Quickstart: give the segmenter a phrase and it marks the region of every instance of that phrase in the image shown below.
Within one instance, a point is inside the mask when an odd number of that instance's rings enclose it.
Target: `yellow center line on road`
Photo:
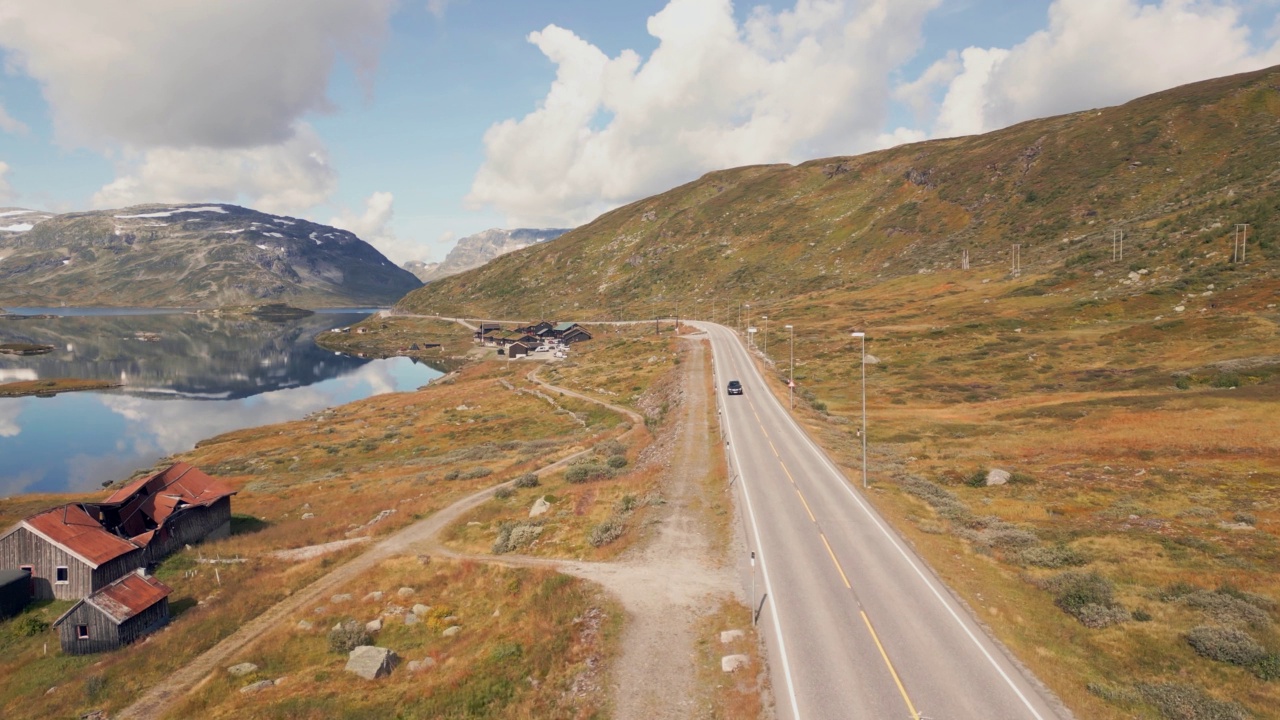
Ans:
[[[819,532],[820,536],[847,589],[852,589],[851,585],[843,569],[835,555],[824,533]],[[808,507],[806,503],[806,509]]]
[[[895,669],[877,635],[865,611],[860,610],[860,614],[888,669],[910,713],[913,720],[919,720],[920,716],[909,697]]]
[[[812,522],[816,524],[816,520],[805,499],[800,491],[797,486],[796,490],[797,494],[800,498],[804,507],[810,518]]]

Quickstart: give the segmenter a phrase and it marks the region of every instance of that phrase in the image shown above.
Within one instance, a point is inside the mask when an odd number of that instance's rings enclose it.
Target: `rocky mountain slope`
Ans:
[[[402,266],[425,283],[447,277],[479,267],[497,257],[543,242],[554,239],[566,233],[569,229],[499,229],[495,228],[462,238],[455,244],[442,263],[428,263],[420,261],[410,261]]]
[[[73,305],[206,307],[272,301],[312,307],[390,304],[422,283],[350,232],[296,218],[276,216],[228,204],[205,205],[146,205],[122,209],[53,215],[25,212],[0,217],[0,223],[7,223],[0,235],[0,303],[11,305]]]
[[[675,311],[677,304],[687,308],[855,289],[906,275],[960,270],[966,252],[972,270],[1012,268],[1011,247],[1017,243],[1022,275],[1049,275],[1039,292],[1069,285],[1104,292],[1128,289],[1110,272],[1112,236],[1125,233],[1124,264],[1152,270],[1140,278],[1142,284],[1209,284],[1230,257],[1235,224],[1251,223],[1255,268],[1278,254],[1267,222],[1277,215],[1280,157],[1280,70],[1272,69],[1180,87],[1115,107],[1032,121],[985,135],[924,142],[861,155],[786,165],[746,167],[710,173],[699,180],[613,211],[547,245],[493,261],[475,271],[430,284],[401,301],[405,308],[431,307],[444,312],[543,314],[579,318]]]

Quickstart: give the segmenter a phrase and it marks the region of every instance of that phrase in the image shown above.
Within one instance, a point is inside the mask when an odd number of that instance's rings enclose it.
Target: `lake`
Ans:
[[[0,383],[44,378],[71,377],[123,382],[123,388],[94,392],[63,393],[55,397],[0,398],[0,498],[24,493],[91,491],[149,466],[165,456],[191,449],[199,440],[232,430],[301,418],[315,411],[383,393],[414,390],[442,374],[439,370],[406,358],[368,360],[334,353],[316,346],[311,338],[323,330],[352,324],[368,316],[372,310],[326,311],[298,321],[270,322],[246,318],[222,318],[169,311],[127,309],[108,314],[101,309],[11,308],[11,314],[59,314],[58,318],[0,318],[0,343],[21,342],[54,345],[54,353],[20,357],[0,355]]]

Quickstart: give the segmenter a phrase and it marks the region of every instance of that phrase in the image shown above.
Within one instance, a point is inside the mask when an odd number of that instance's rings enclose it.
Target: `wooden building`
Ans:
[[[0,537],[0,567],[28,570],[32,577],[32,598],[37,599],[78,600],[142,565],[144,552],[142,546],[108,532],[88,506],[72,503],[47,510],[24,519]]]
[[[516,341],[507,346],[507,351],[508,357],[513,358],[526,356],[532,351],[535,346],[523,341]]]
[[[79,655],[114,650],[162,627],[169,622],[168,597],[172,590],[160,581],[137,572],[131,572],[82,599],[56,620],[53,625],[58,631],[61,647],[66,654]]]
[[[230,536],[230,529],[232,488],[185,463],[178,463],[163,471],[137,480],[116,491],[103,502],[96,505],[103,525],[145,548],[144,564],[155,563],[183,545]]]
[[[592,335],[586,330],[576,323],[560,323],[551,331],[553,335],[566,345],[578,342],[592,339]]]
[[[0,538],[0,567],[31,571],[33,598],[38,599],[80,600],[135,569],[156,563],[181,546],[230,535],[230,498],[236,491],[189,465],[179,462],[166,470],[130,483],[99,503],[74,503],[52,508],[22,520]]]
[[[24,570],[6,570],[0,569],[0,620],[15,616],[23,610],[31,599],[32,580],[30,571]]]

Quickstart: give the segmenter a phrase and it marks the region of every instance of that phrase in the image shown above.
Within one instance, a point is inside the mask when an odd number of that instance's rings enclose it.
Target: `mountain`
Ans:
[[[1141,277],[1143,285],[1206,284],[1230,253],[1235,224],[1252,223],[1258,261],[1271,261],[1279,253],[1267,224],[1278,215],[1280,180],[1280,69],[1271,69],[1189,85],[1135,100],[1121,106],[1032,121],[983,135],[923,142],[857,156],[718,171],[664,193],[616,209],[546,245],[495,260],[476,270],[432,283],[401,300],[401,307],[488,316],[507,313],[584,319],[675,312],[679,303],[685,308],[854,290],[905,276],[959,270],[965,252],[974,271],[1010,268],[1012,245],[1019,244],[1022,276],[1047,276],[1036,293],[1071,287],[1080,293],[1129,291],[1110,273],[1112,235],[1125,232],[1125,269],[1164,268]]]
[[[515,229],[507,230],[494,228],[462,238],[456,244],[442,263],[409,262],[402,266],[425,283],[447,277],[479,267],[500,256],[559,237],[569,231],[565,229]]]
[[[295,218],[272,215],[233,205],[144,205],[121,209],[55,215],[0,210],[0,256],[0,303],[11,305],[77,305],[206,307],[274,301],[312,307],[390,304],[422,284],[409,273],[395,266],[377,250],[348,231]]]

